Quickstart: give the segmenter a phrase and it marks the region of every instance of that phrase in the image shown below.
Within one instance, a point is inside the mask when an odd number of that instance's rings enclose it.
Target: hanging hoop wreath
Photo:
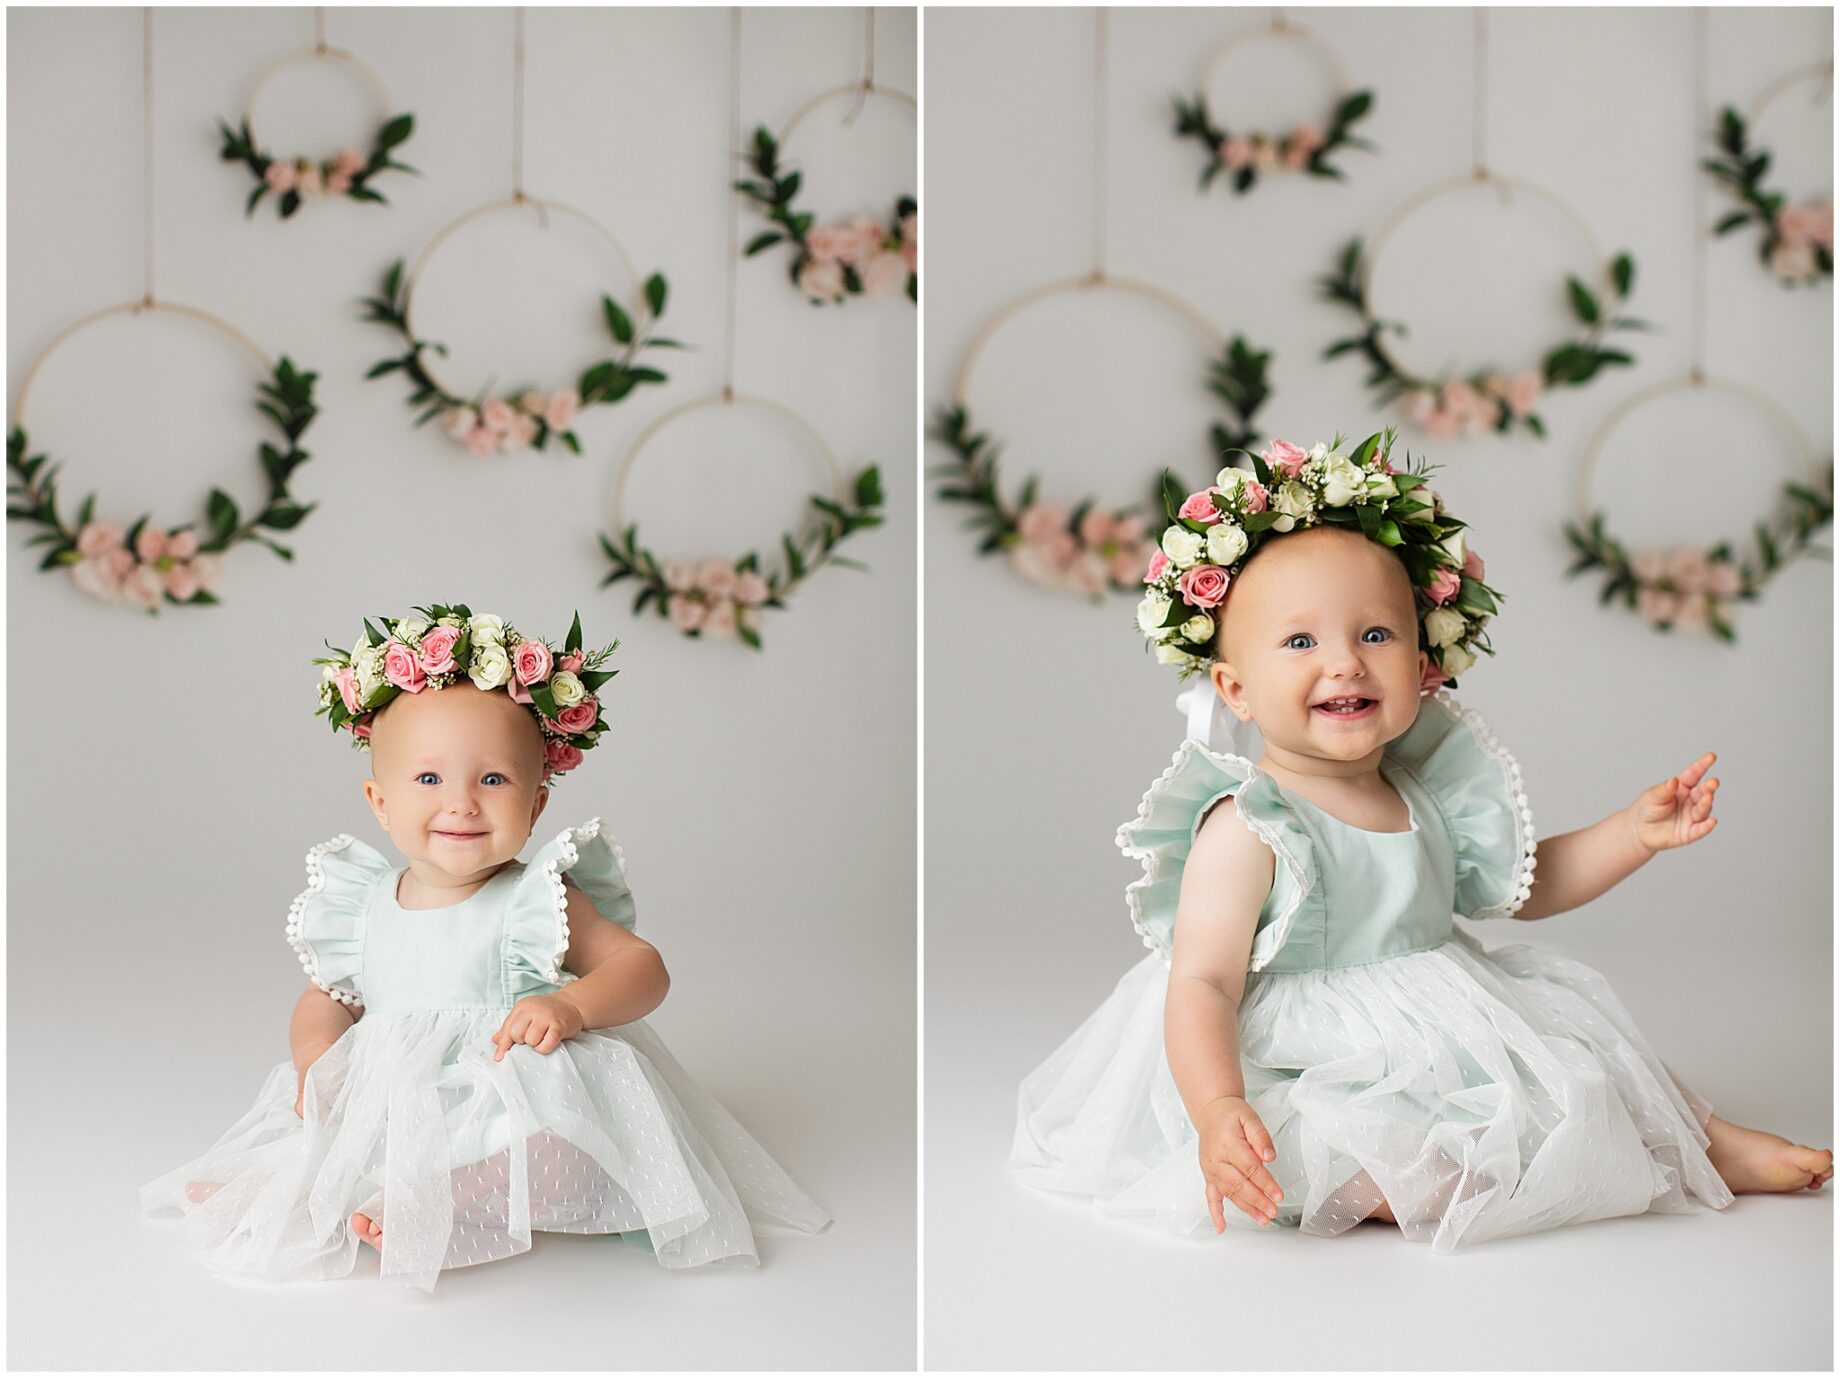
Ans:
[[[531,206],[546,231],[552,211],[580,220],[608,243],[635,280],[631,260],[613,234],[587,213],[558,202],[541,200],[521,194],[474,209],[451,222],[426,245],[404,282],[400,259],[386,274],[381,297],[365,298],[369,321],[390,325],[409,346],[403,355],[378,361],[365,376],[372,379],[400,369],[415,384],[407,404],[423,408],[414,423],[418,427],[440,416],[444,434],[478,456],[546,447],[553,436],[578,455],[582,448],[572,426],[581,407],[619,404],[641,385],[667,382],[664,372],[635,362],[646,349],[683,348],[680,342],[649,333],[666,308],[667,284],[661,273],[653,273],[643,284],[643,311],[628,312],[606,294],[600,300],[602,318],[619,353],[583,369],[574,386],[544,392],[529,384],[493,394],[491,382],[470,397],[462,397],[439,379],[428,363],[427,351],[446,356],[446,346],[418,338],[412,322],[414,289],[433,252],[454,232],[477,217],[509,207]]]
[[[1767,395],[1737,383],[1696,376],[1648,389],[1628,400],[1604,421],[1588,446],[1580,470],[1578,501],[1581,520],[1564,526],[1567,539],[1579,555],[1567,576],[1597,570],[1604,576],[1599,604],[1620,600],[1658,630],[1707,629],[1727,643],[1735,641],[1730,609],[1737,600],[1754,601],[1780,570],[1805,553],[1830,553],[1811,544],[1814,535],[1831,523],[1833,515],[1833,471],[1831,460],[1823,472],[1817,467],[1813,448],[1790,416]],[[1606,529],[1605,516],[1591,501],[1591,477],[1605,440],[1632,411],[1667,394],[1687,388],[1715,388],[1755,405],[1792,441],[1809,481],[1785,483],[1774,520],[1754,525],[1755,548],[1739,556],[1731,540],[1723,540],[1706,550],[1684,546],[1666,550],[1632,550]]]
[[[725,393],[680,405],[655,420],[635,441],[623,458],[616,481],[613,515],[618,544],[601,533],[598,540],[612,567],[599,587],[629,578],[639,583],[632,610],[639,614],[649,605],[688,637],[733,634],[757,650],[762,648],[759,619],[762,608],[784,609],[792,591],[827,563],[864,571],[868,567],[835,553],[835,546],[855,532],[881,525],[882,490],[877,466],[865,467],[847,487],[831,451],[819,433],[798,414],[768,399]],[[817,516],[809,529],[781,534],[784,565],[764,566],[758,551],[749,551],[737,559],[719,556],[696,561],[662,560],[638,541],[638,523],[624,521],[624,494],[628,475],[646,444],[663,428],[686,413],[706,407],[735,405],[761,409],[789,421],[822,459],[834,482],[834,495],[814,494],[808,499]]]
[[[1767,191],[1762,182],[1771,164],[1771,153],[1748,145],[1747,130],[1777,96],[1811,76],[1825,77],[1830,100],[1834,66],[1831,61],[1788,73],[1771,84],[1744,116],[1729,106],[1722,109],[1716,141],[1722,157],[1702,161],[1702,168],[1721,182],[1743,207],[1722,217],[1713,228],[1715,236],[1723,236],[1754,222],[1764,231],[1758,245],[1758,260],[1785,286],[1808,284],[1833,276],[1832,197],[1791,204],[1784,193]]]
[[[1354,90],[1345,70],[1333,52],[1315,33],[1277,17],[1270,26],[1245,29],[1220,44],[1208,61],[1198,92],[1191,102],[1178,95],[1172,98],[1176,114],[1175,135],[1196,140],[1206,150],[1207,160],[1200,176],[1199,188],[1204,191],[1223,172],[1236,195],[1250,191],[1262,174],[1290,171],[1341,181],[1345,175],[1328,160],[1341,147],[1377,151],[1374,145],[1349,133],[1349,128],[1369,113],[1374,102],[1371,90]],[[1214,122],[1206,96],[1221,63],[1232,50],[1247,43],[1270,38],[1290,38],[1304,45],[1328,67],[1341,94],[1325,125],[1306,123],[1282,133],[1231,130]]]
[[[788,266],[789,280],[815,305],[844,302],[850,296],[891,297],[903,291],[912,302],[918,301],[918,250],[917,199],[901,196],[885,220],[867,216],[817,225],[815,212],[797,210],[796,197],[803,179],[799,170],[780,173],[780,151],[800,122],[819,105],[847,94],[856,100],[844,123],[850,123],[869,94],[901,102],[910,112],[917,108],[913,96],[864,80],[821,93],[798,110],[776,138],[765,126],[756,127],[748,164],[758,180],[738,180],[733,186],[759,205],[767,220],[778,228],[758,233],[746,246],[742,257],[752,257],[784,241],[795,250]]]
[[[984,346],[1000,326],[1029,305],[1059,294],[1103,288],[1145,297],[1175,312],[1200,332],[1214,356],[1208,387],[1233,413],[1232,425],[1212,424],[1209,441],[1216,454],[1249,447],[1259,438],[1252,419],[1271,391],[1265,374],[1271,353],[1253,351],[1239,335],[1229,341],[1190,305],[1156,287],[1132,280],[1096,274],[1047,284],[1021,296],[986,322],[968,349],[953,386],[953,406],[938,411],[931,434],[954,450],[956,460],[936,466],[933,477],[944,481],[936,491],[941,500],[969,503],[977,509],[964,526],[983,532],[978,554],[1007,553],[1019,574],[1048,588],[1079,591],[1098,601],[1108,590],[1140,592],[1144,573],[1155,547],[1145,517],[1133,506],[1107,511],[1088,496],[1073,504],[1039,500],[1039,477],[1030,474],[1013,505],[1002,498],[998,470],[999,445],[972,427],[967,392],[971,372]],[[1157,501],[1172,493],[1178,504],[1186,490],[1165,471]]]
[[[297,371],[285,356],[273,363],[249,337],[210,313],[177,304],[144,300],[91,313],[60,332],[34,360],[21,385],[8,442],[8,519],[31,522],[45,528],[25,544],[49,546],[38,569],[66,566],[79,589],[102,601],[158,613],[161,603],[214,604],[222,552],[252,540],[291,562],[293,552],[260,532],[293,530],[318,504],[295,504],[288,491],[289,476],[309,455],[297,443],[317,412],[311,396],[317,374]],[[244,523],[234,500],[220,488],[210,490],[201,536],[194,521],[168,529],[151,525],[148,513],[124,527],[120,521],[95,519],[96,493],[89,493],[70,525],[58,513],[56,476],[64,461],[49,463],[44,453],[29,456],[24,411],[28,390],[42,364],[57,347],[87,326],[110,316],[162,310],[199,320],[228,335],[259,360],[269,377],[259,385],[257,407],[283,433],[285,449],[263,442],[258,453],[271,490],[261,513]]]
[[[1367,382],[1380,408],[1404,397],[1406,417],[1441,441],[1492,430],[1503,435],[1518,424],[1542,439],[1547,431],[1536,410],[1552,388],[1584,385],[1606,367],[1632,365],[1633,357],[1624,350],[1606,348],[1604,342],[1615,330],[1646,330],[1646,322],[1619,315],[1632,287],[1635,265],[1627,252],[1606,263],[1595,290],[1576,276],[1566,278],[1568,300],[1582,330],[1579,336],[1548,351],[1538,367],[1510,373],[1492,368],[1438,377],[1421,376],[1406,368],[1386,349],[1385,332],[1406,333],[1405,325],[1374,318],[1367,303],[1373,272],[1389,236],[1410,212],[1450,192],[1484,183],[1498,187],[1505,200],[1517,189],[1555,206],[1578,227],[1600,263],[1604,258],[1588,225],[1565,201],[1534,183],[1485,172],[1438,183],[1403,202],[1381,223],[1365,256],[1358,238],[1344,250],[1336,272],[1319,278],[1319,296],[1347,305],[1361,317],[1362,333],[1330,344],[1323,353],[1325,360],[1359,350],[1371,365]]]
[[[368,154],[351,145],[341,149],[330,159],[283,158],[263,149],[252,131],[255,100],[265,85],[281,69],[299,61],[332,60],[347,63],[361,74],[377,94],[380,109],[389,110],[388,94],[379,75],[354,54],[322,44],[282,58],[263,72],[249,92],[240,126],[234,129],[220,117],[217,123],[224,142],[219,156],[226,162],[242,162],[257,181],[246,202],[245,215],[250,217],[265,195],[275,193],[280,218],[292,217],[308,196],[346,196],[355,201],[387,204],[386,198],[368,184],[380,173],[395,170],[420,175],[413,167],[393,160],[392,151],[406,141],[413,131],[413,116],[407,112],[387,117],[377,131]]]

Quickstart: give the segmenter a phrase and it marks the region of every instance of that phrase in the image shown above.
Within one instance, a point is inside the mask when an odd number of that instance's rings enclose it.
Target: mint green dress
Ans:
[[[1237,1027],[1246,1098],[1274,1139],[1270,1170],[1284,1194],[1274,1224],[1332,1236],[1365,1219],[1385,1198],[1406,1238],[1444,1254],[1474,1242],[1611,1216],[1725,1207],[1734,1197],[1707,1158],[1709,1104],[1670,1074],[1602,975],[1583,963],[1520,942],[1488,950],[1452,921],[1512,916],[1530,893],[1537,848],[1519,768],[1478,715],[1443,692],[1425,700],[1411,729],[1387,747],[1380,771],[1409,805],[1410,830],[1390,834],[1355,828],[1287,791],[1250,761],[1187,739],[1116,840],[1144,871],[1126,890],[1133,925],[1151,951],[1074,1034],[1022,1083],[1011,1165],[1035,1186],[1092,1197],[1109,1213],[1151,1217],[1180,1232],[1213,1234],[1193,1130],[1164,1056],[1163,1017],[1174,923],[1185,858],[1210,807],[1232,806],[1275,855],[1273,886],[1255,929]],[[1228,1202],[1229,1229],[1259,1227]]]
[[[721,1105],[690,1078],[644,1021],[585,1031],[546,1054],[518,1044],[496,1061],[491,1037],[518,999],[554,991],[577,977],[561,966],[569,944],[564,875],[608,919],[633,929],[635,910],[619,845],[594,819],[551,838],[525,863],[511,863],[460,904],[435,909],[407,910],[396,899],[401,872],[372,847],[345,834],[314,846],[306,856],[308,884],[291,906],[286,934],[309,981],[362,1015],[308,1070],[301,1117],[293,1112],[298,1077],[290,1060],[273,1065],[254,1104],[205,1154],[140,1188],[144,1212],[180,1211],[190,1239],[213,1270],[280,1282],[348,1275],[361,1247],[347,1220],[360,1209],[382,1223],[381,1277],[431,1291],[441,1271],[528,1251],[533,1230],[624,1235],[673,1269],[715,1262],[757,1263],[754,1234],[817,1233],[830,1219]]]

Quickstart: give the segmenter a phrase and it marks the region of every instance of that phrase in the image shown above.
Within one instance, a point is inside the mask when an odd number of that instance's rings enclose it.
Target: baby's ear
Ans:
[[[366,801],[381,825],[387,825],[387,815],[385,801],[380,787],[374,778],[367,778],[363,783],[363,793]]]

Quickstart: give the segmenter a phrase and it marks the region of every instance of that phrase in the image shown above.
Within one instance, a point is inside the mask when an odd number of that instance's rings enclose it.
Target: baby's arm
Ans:
[[[289,1031],[291,1051],[298,1078],[295,1114],[301,1115],[307,1069],[362,1016],[362,1008],[346,1006],[316,986],[310,985],[297,1000]]]
[[[633,1022],[656,1010],[669,989],[669,975],[660,956],[650,943],[599,914],[584,893],[564,881],[570,939],[563,963],[580,977],[550,994],[527,997],[514,1005],[493,1039],[497,1061],[512,1047],[522,1042],[545,1054],[584,1029],[613,1027]]]
[[[1229,798],[1216,805],[1202,825],[1185,866],[1179,898],[1165,1012],[1165,1057],[1196,1131],[1209,1208],[1218,1232],[1225,1229],[1223,1201],[1229,1199],[1262,1225],[1273,1216],[1282,1193],[1263,1164],[1276,1156],[1268,1134],[1245,1100],[1237,1022],[1254,932],[1274,877],[1275,856],[1240,818]]]
[[[1719,779],[1701,779],[1716,757],[1708,751],[1681,773],[1646,790],[1629,806],[1588,827],[1539,842],[1534,880],[1527,899],[1516,913],[1520,919],[1537,919],[1568,911],[1595,899],[1634,872],[1658,851],[1698,841],[1710,832],[1718,821],[1710,816]]]

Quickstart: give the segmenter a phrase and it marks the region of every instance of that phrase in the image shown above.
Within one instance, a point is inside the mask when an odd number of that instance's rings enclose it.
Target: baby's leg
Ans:
[[[1791,1191],[1804,1188],[1816,1190],[1833,1175],[1833,1155],[1830,1149],[1816,1149],[1764,1131],[1734,1125],[1713,1115],[1704,1127],[1709,1138],[1708,1157],[1733,1194]]]

